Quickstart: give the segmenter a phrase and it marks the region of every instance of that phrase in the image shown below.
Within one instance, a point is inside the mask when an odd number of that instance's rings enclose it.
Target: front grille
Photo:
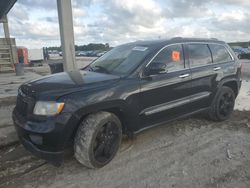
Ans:
[[[24,100],[21,96],[18,96],[17,99],[16,105],[16,109],[20,115],[24,116],[22,117],[27,117],[28,113],[28,102]]]
[[[20,95],[20,92],[17,97],[16,105],[16,109],[17,113],[25,119],[27,119],[28,115],[31,115],[32,114],[35,102],[34,98],[24,95]]]
[[[29,97],[33,97],[34,99],[35,95],[35,92],[32,88],[32,87],[27,84],[23,84],[19,89],[19,95],[21,95],[23,97],[28,96]]]
[[[23,117],[21,118],[27,119],[28,115],[32,114],[34,105],[35,103],[35,93],[29,85],[25,84],[23,84],[18,90],[18,94],[16,104],[16,111],[20,117],[21,116]]]
[[[25,84],[23,85],[21,85],[20,90],[21,91],[23,95],[28,96],[29,96],[31,92],[30,93],[30,88]]]

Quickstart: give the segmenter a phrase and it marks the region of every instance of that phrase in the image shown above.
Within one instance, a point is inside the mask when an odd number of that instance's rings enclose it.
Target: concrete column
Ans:
[[[60,31],[61,43],[62,47],[63,59],[64,71],[71,71],[77,69],[76,63],[75,60],[75,53],[74,34],[73,26],[72,9],[71,0],[57,0],[58,15],[59,21]]]
[[[8,22],[7,16],[5,15],[2,20],[3,20],[3,25],[5,37],[6,39],[9,38],[10,38],[10,36]]]

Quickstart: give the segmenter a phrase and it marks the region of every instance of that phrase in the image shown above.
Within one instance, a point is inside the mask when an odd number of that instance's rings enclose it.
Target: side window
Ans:
[[[183,53],[183,49],[181,44],[177,44],[179,45],[173,45],[169,46],[164,49],[153,59],[152,63],[162,63],[166,64],[166,71],[169,72],[181,70],[185,69],[184,68],[184,62]]]
[[[204,65],[211,64],[212,62],[212,58],[211,53],[209,49],[207,44],[190,44],[188,45],[189,57],[190,65],[191,67],[195,67]]]
[[[209,46],[212,52],[213,58],[213,62],[216,63],[221,63],[225,62],[232,61],[232,59],[229,53],[225,47],[221,45],[213,44],[209,44]]]

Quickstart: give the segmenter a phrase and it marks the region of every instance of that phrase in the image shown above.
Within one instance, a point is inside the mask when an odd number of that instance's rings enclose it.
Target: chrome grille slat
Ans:
[[[21,86],[19,89],[16,104],[16,110],[20,116],[21,116],[25,119],[27,119],[28,115],[32,114],[33,109],[35,101],[35,100],[32,95],[35,93],[31,91],[29,87],[27,87]]]

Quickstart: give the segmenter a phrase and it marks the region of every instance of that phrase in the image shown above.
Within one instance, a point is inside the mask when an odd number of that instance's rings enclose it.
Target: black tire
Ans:
[[[112,160],[117,152],[119,148],[121,142],[122,136],[122,128],[121,123],[118,117],[111,113],[102,111],[95,113],[89,115],[83,120],[78,129],[75,137],[74,144],[74,153],[75,157],[80,163],[89,168],[101,168]]]
[[[238,59],[242,59],[242,55],[240,53],[238,56]]]
[[[211,106],[209,113],[209,118],[215,121],[223,121],[229,118],[231,115],[234,109],[235,99],[235,94],[233,90],[229,87],[225,86],[222,86],[222,87],[217,94]]]

